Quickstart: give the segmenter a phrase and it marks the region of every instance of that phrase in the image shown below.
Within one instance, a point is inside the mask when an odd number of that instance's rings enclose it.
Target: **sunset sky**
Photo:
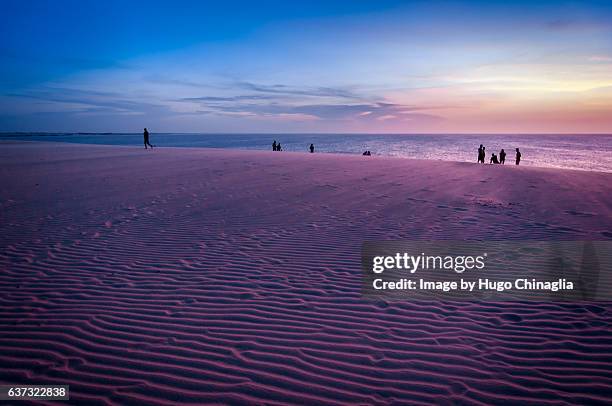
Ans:
[[[145,126],[156,132],[260,132],[507,133],[612,133],[612,2],[573,1],[569,2],[475,2],[321,1],[297,2],[171,1],[166,2],[84,1],[5,1],[0,2],[0,131],[37,131],[138,132]]]

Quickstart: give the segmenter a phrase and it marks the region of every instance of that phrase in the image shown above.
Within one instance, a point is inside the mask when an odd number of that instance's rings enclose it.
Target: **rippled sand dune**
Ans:
[[[157,149],[150,151],[133,148],[42,143],[1,143],[0,154],[0,382],[20,384],[70,384],[72,403],[102,404],[255,403],[280,404],[428,403],[537,404],[609,404],[612,397],[612,303],[384,302],[361,299],[360,246],[364,240],[405,239],[612,239],[612,174],[373,157],[196,149]]]

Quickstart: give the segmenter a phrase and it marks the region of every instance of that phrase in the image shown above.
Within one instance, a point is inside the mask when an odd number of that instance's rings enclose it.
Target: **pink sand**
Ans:
[[[360,247],[363,240],[408,239],[612,239],[612,174],[535,168],[339,155],[168,148],[146,151],[138,148],[32,143],[1,143],[0,156],[0,383],[70,384],[72,401],[105,404],[237,403],[308,403],[313,404],[470,402],[479,403],[585,403],[609,401],[612,394],[612,305],[601,304],[410,302],[372,302],[361,299]]]

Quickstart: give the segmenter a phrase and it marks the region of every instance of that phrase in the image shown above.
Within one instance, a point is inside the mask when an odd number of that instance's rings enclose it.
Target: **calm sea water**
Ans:
[[[612,172],[612,135],[544,135],[538,134],[520,135],[478,134],[413,135],[334,134],[203,134],[151,133],[151,142],[158,147],[198,147],[261,150],[270,150],[272,141],[280,141],[285,151],[306,152],[310,143],[314,143],[317,153],[331,152],[336,153],[359,154],[368,149],[375,155],[437,160],[476,162],[478,145],[485,144],[487,153],[487,163],[492,152],[498,153],[503,147],[507,154],[506,163],[514,164],[515,148],[519,147],[522,153],[521,165],[564,168],[595,171]],[[12,139],[114,145],[130,145],[142,147],[142,134],[15,134],[5,133],[0,135],[0,139]]]

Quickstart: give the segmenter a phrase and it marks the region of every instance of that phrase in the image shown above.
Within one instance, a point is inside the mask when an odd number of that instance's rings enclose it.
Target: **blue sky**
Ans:
[[[7,1],[0,2],[0,131],[139,131],[143,126],[162,132],[612,132],[612,3],[601,2],[401,2],[397,1],[295,2],[167,2]]]

